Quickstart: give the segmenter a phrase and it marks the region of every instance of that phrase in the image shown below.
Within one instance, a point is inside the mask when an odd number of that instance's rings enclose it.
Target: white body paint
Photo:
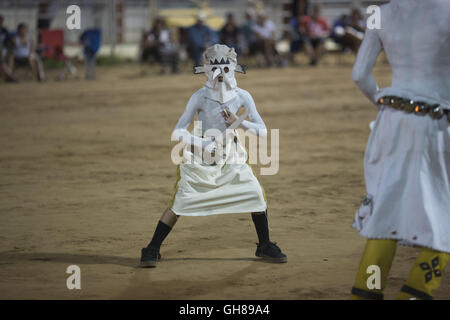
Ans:
[[[199,216],[217,214],[258,212],[265,211],[267,207],[262,188],[247,162],[248,154],[240,143],[236,136],[227,134],[225,144],[226,148],[225,153],[226,158],[224,162],[213,165],[202,163],[202,158],[192,161],[185,161],[179,165],[179,176],[171,209],[178,215]],[[190,151],[194,147],[209,150],[215,143],[204,133],[214,129],[218,132],[225,132],[227,125],[221,113],[226,108],[236,115],[240,107],[244,107],[249,116],[249,121],[245,120],[240,123],[240,127],[249,130],[258,135],[267,135],[267,129],[257,110],[252,97],[248,92],[237,87],[234,72],[236,65],[236,55],[234,50],[222,45],[216,45],[207,49],[204,55],[205,65],[198,69],[206,74],[207,80],[205,86],[192,95],[183,114],[176,126],[171,138],[185,137],[186,146],[183,150],[183,157],[188,160],[198,156]],[[201,132],[188,133],[187,129],[196,114],[201,124]],[[223,82],[218,81],[219,75],[223,76]]]
[[[386,107],[381,105],[380,110],[369,139],[364,159],[366,187],[371,200],[361,206],[355,217],[353,225],[364,237],[375,239],[397,239],[402,244],[410,244],[428,247],[436,250],[450,253],[450,124],[446,117],[436,121],[428,116],[423,117]],[[395,95],[432,103],[438,103],[445,108],[450,109],[450,2],[446,0],[394,0],[381,7],[381,30],[367,30],[354,67],[353,77],[357,84],[367,97],[374,103],[383,95]],[[379,89],[371,73],[377,57],[383,47],[385,51],[392,69],[392,83],[389,88]]]
[[[180,179],[177,184],[176,194],[171,208],[177,215],[198,216],[229,213],[244,213],[265,211],[267,207],[262,189],[250,166],[246,163],[248,156],[238,139],[237,143],[233,142],[234,136],[227,135],[225,154],[227,158],[224,163],[213,166],[206,164],[200,164],[202,160],[180,163]],[[183,151],[183,157],[190,159],[196,156],[191,153],[191,146],[207,148],[212,142],[208,136],[203,137],[205,132],[215,128],[219,132],[224,132],[227,127],[220,113],[226,107],[235,114],[242,105],[248,110],[250,121],[244,120],[240,126],[252,130],[256,133],[266,134],[267,129],[257,111],[251,96],[247,91],[237,88],[237,96],[223,105],[210,99],[204,94],[207,89],[203,87],[194,94],[189,101],[185,111],[179,121],[173,134],[177,136],[183,133],[191,138],[191,144],[187,144]],[[202,132],[187,133],[187,128],[196,113],[202,124]]]

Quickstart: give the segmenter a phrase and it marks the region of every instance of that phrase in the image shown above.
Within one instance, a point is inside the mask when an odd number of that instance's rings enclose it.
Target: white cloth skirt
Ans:
[[[419,116],[383,106],[380,111],[369,139],[364,160],[367,195],[356,215],[352,226],[358,230],[362,236],[373,239],[397,239],[400,244],[424,246],[437,250],[450,253],[450,125],[446,117],[436,120],[428,116]]]
[[[226,143],[224,163],[213,165],[202,163],[201,159],[193,153],[190,146],[186,146],[183,150],[183,161],[179,166],[179,173],[172,202],[169,206],[175,214],[186,216],[203,216],[216,214],[260,212],[265,211],[267,207],[263,190],[249,165],[246,163],[248,155],[236,136],[231,136]]]

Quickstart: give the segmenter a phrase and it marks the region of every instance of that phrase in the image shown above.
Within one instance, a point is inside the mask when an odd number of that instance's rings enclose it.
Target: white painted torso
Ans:
[[[450,0],[393,0],[381,7],[381,30],[368,30],[354,67],[354,78],[359,79],[358,84],[363,92],[373,101],[384,95],[397,95],[432,103],[439,103],[445,108],[450,109]],[[385,50],[392,72],[392,85],[377,91],[373,83],[367,75],[371,71],[369,67],[381,49]]]

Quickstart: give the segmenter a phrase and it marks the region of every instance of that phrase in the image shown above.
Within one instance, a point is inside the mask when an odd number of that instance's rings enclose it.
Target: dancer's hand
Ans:
[[[226,107],[221,113],[225,121],[227,126],[229,126],[235,121],[238,119],[236,115],[230,111],[228,107]]]

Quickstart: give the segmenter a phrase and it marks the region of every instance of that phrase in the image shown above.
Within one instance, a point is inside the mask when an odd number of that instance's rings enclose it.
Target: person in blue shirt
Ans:
[[[80,37],[80,42],[83,46],[83,52],[85,63],[86,69],[86,73],[85,77],[89,80],[95,79],[96,56],[100,48],[101,44],[101,31],[97,29],[86,29]]]
[[[214,44],[218,44],[218,37],[216,32],[208,27],[204,22],[207,16],[203,13],[199,13],[197,17],[196,23],[188,29],[188,49],[194,61],[195,66],[198,66],[202,64],[201,58],[203,53],[206,48]]]
[[[335,21],[334,25],[333,25],[331,37],[334,41],[342,46],[342,51],[349,51],[357,53],[358,49],[362,42],[364,36],[365,28],[365,22],[361,13],[358,9],[352,9],[351,14],[349,15],[343,15]]]

